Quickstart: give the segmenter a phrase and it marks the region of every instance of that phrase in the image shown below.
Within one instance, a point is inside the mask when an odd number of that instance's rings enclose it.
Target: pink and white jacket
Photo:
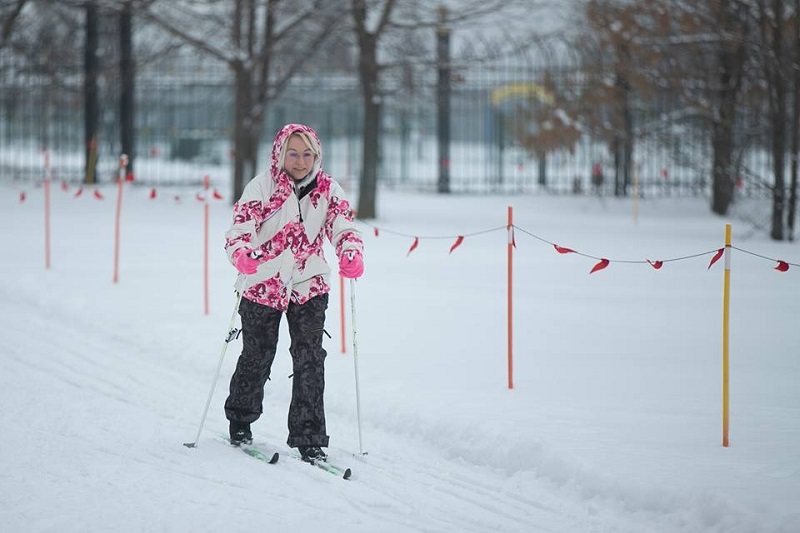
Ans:
[[[323,247],[324,237],[332,244],[338,259],[348,250],[363,252],[363,241],[353,219],[353,212],[341,186],[321,169],[322,153],[318,135],[311,127],[298,124],[288,124],[281,129],[274,139],[269,170],[259,173],[246,186],[241,197],[234,206],[233,224],[225,235],[225,248],[229,259],[233,264],[233,254],[239,247],[262,251],[263,256],[255,274],[247,276],[240,274],[236,282],[236,288],[244,298],[283,311],[287,309],[290,302],[301,304],[315,296],[329,292],[329,280],[330,268],[324,256]],[[316,187],[299,199],[296,193],[294,180],[279,165],[280,156],[291,135],[296,132],[304,132],[316,143],[320,153],[311,172],[316,178]]]

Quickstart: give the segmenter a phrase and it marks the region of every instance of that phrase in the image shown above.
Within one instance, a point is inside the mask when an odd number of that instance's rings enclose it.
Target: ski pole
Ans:
[[[219,360],[216,368],[200,423],[194,442],[184,443],[184,446],[191,448],[196,448],[203,429],[212,398],[221,369],[223,362],[229,343],[237,337],[240,331],[234,327],[236,316],[242,297],[242,292],[238,292],[236,303],[230,321],[227,335],[224,342]]]
[[[360,394],[358,364],[357,332],[356,323],[355,290],[355,279],[350,278],[350,283],[352,324],[353,359],[354,363],[356,398],[357,420],[359,444],[359,451],[361,455],[365,455],[363,448],[363,443],[361,419]]]

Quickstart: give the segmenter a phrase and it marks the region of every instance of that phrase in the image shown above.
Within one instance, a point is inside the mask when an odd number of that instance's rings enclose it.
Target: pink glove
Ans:
[[[339,272],[342,277],[353,279],[361,277],[363,275],[364,269],[363,259],[361,253],[356,250],[351,250],[344,253],[340,259]]]
[[[240,248],[233,252],[233,259],[235,268],[241,273],[247,275],[251,275],[255,273],[260,262],[259,260],[251,256],[253,250],[249,248]]]

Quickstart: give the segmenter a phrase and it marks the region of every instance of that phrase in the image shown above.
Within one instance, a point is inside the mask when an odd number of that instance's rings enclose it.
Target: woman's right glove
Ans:
[[[339,266],[339,272],[342,277],[353,279],[358,278],[363,275],[364,269],[363,259],[361,253],[357,250],[350,250],[342,254]]]
[[[253,253],[253,249],[245,247],[246,248],[239,248],[233,252],[233,262],[236,269],[241,273],[247,275],[255,274],[260,263],[259,259],[252,257]]]

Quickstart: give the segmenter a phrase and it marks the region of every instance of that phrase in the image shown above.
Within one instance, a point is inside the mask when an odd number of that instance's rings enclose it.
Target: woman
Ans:
[[[309,126],[289,123],[279,131],[274,140],[269,171],[258,174],[247,184],[241,197],[234,207],[234,221],[226,236],[225,248],[229,258],[239,272],[236,287],[242,294],[239,312],[242,321],[243,349],[230,382],[230,393],[225,403],[226,416],[230,422],[230,442],[234,445],[253,442],[250,424],[260,417],[265,386],[276,352],[281,316],[286,313],[291,340],[290,351],[293,361],[293,387],[288,419],[288,446],[297,447],[304,461],[313,462],[327,458],[322,448],[328,446],[323,400],[325,350],[321,344],[328,300],[330,270],[323,253],[323,241],[326,237],[333,246],[339,261],[339,273],[346,278],[358,278],[363,274],[362,239],[354,223],[352,211],[340,185],[322,170],[322,149],[317,133]]]

